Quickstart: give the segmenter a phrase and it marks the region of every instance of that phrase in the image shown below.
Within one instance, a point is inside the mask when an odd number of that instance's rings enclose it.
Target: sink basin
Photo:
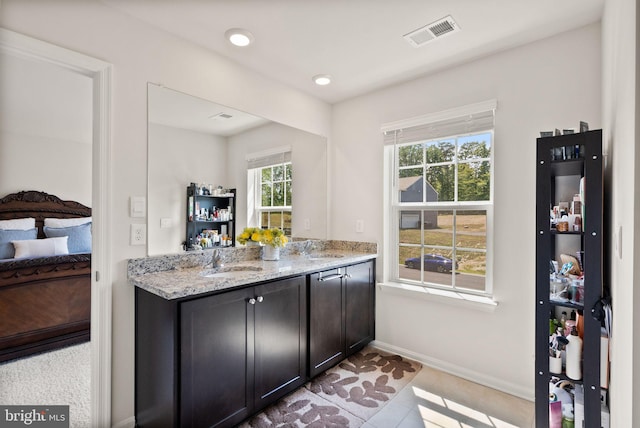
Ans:
[[[200,275],[207,278],[215,278],[234,277],[242,274],[259,272],[263,270],[262,267],[252,266],[247,266],[241,265],[239,266],[231,266],[212,269],[208,269],[201,272],[200,271]]]
[[[344,255],[343,254],[331,253],[316,253],[318,254],[314,254],[310,255],[309,259],[312,260],[324,260],[340,258],[344,257]]]

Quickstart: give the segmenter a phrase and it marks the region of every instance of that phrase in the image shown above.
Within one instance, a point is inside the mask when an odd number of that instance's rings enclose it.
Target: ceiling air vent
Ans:
[[[220,113],[219,113],[209,116],[209,119],[214,120],[224,120],[231,119],[233,116],[229,114],[222,112]]]
[[[460,30],[460,28],[450,15],[441,19],[411,32],[403,36],[412,46],[419,47],[435,39]]]

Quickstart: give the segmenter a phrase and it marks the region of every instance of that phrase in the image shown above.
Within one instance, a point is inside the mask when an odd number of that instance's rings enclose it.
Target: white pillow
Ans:
[[[57,228],[69,227],[81,225],[85,224],[92,221],[92,217],[82,217],[78,218],[44,218],[44,226],[48,227]]]
[[[58,255],[65,255],[69,254],[67,244],[68,236],[60,237],[42,239],[28,240],[23,240],[11,241],[15,248],[15,258],[23,258],[42,257]]]
[[[35,218],[28,217],[30,218],[25,218],[5,220],[0,220],[0,229],[7,230],[27,230],[35,228]]]

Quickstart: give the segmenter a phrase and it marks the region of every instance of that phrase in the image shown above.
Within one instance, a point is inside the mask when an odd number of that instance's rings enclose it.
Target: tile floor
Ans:
[[[395,398],[363,425],[363,428],[447,428],[451,427],[498,428],[534,428],[534,403],[424,366],[413,380]]]

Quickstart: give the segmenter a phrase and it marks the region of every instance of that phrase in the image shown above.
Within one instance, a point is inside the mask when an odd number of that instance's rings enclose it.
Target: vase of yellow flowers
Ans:
[[[288,241],[288,240],[283,231],[278,228],[272,228],[270,229],[266,229],[262,231],[262,238],[260,242],[264,245],[262,251],[262,259],[272,261],[279,260],[280,256],[280,248],[284,247]]]
[[[280,248],[284,247],[288,241],[288,239],[282,230],[278,228],[264,229],[248,227],[244,229],[237,239],[240,244],[247,245],[262,245],[262,260],[279,260],[280,256]]]
[[[266,245],[262,247],[262,260],[269,261],[276,261],[280,259],[280,247],[275,247],[268,245]]]
[[[255,227],[246,227],[243,231],[238,237],[237,240],[240,244],[250,246],[258,246],[261,244],[262,234],[262,229]]]

